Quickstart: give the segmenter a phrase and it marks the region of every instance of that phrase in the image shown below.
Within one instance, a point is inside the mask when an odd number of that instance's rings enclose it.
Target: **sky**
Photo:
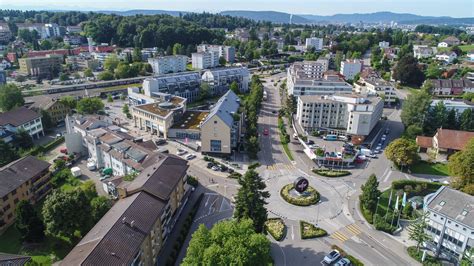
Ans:
[[[217,12],[227,10],[267,10],[298,14],[331,15],[345,13],[368,13],[380,11],[389,11],[399,13],[410,13],[419,15],[434,16],[469,17],[474,17],[474,0],[451,0],[447,1],[435,0],[290,0],[177,0],[66,0],[0,0],[0,9],[47,10],[82,10],[80,11],[108,10],[153,9],[201,12],[205,11],[212,12]]]

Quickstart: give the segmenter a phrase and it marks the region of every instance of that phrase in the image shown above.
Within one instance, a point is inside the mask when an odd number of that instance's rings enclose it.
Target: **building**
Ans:
[[[474,92],[474,81],[467,79],[438,79],[436,80],[429,80],[425,82],[432,82],[432,90],[431,90],[433,95],[459,95],[463,93],[470,92]]]
[[[50,182],[50,174],[49,170],[50,164],[33,156],[26,156],[10,163],[0,168],[0,232],[2,232],[14,222],[16,205],[20,200],[26,200],[33,204],[37,203],[39,201],[48,193],[51,188]]]
[[[213,95],[220,95],[227,91],[232,83],[235,82],[237,83],[240,92],[246,92],[249,90],[250,74],[246,67],[235,67],[233,68],[220,68],[208,70],[203,73],[202,78],[202,82],[205,82],[210,85]]]
[[[324,78],[324,73],[328,72],[329,64],[329,59],[319,59],[316,61],[308,61],[296,62],[289,67],[287,74],[288,77],[293,76],[297,78],[304,79],[311,79],[320,80]]]
[[[313,48],[317,51],[319,51],[323,49],[324,38],[311,37],[310,38],[306,38],[305,45],[306,50]]]
[[[450,36],[446,38],[439,43],[438,42],[438,47],[444,47],[442,48],[453,46],[459,45],[460,44],[460,40],[457,38],[453,36]]]
[[[201,76],[199,72],[181,72],[183,73],[178,73],[163,75],[145,79],[142,86],[144,96],[152,97],[154,93],[167,93],[176,96],[182,97],[186,99],[191,102],[198,99],[201,83]]]
[[[31,257],[29,256],[20,255],[14,254],[0,253],[0,265],[10,265],[21,266],[28,265],[28,262],[31,261]]]
[[[26,58],[22,58],[18,59],[20,68],[19,71],[24,74],[32,76],[38,76],[44,78],[50,75],[56,75],[60,72],[62,61],[63,63],[63,57],[59,55],[47,55],[43,57]]]
[[[471,50],[467,52],[467,57],[469,61],[474,62],[474,50]]]
[[[426,231],[432,238],[428,244],[428,248],[434,251],[436,255],[440,255],[460,261],[465,256],[471,260],[474,254],[470,253],[474,245],[474,197],[464,193],[442,185],[436,192],[425,196],[424,201],[424,211],[428,214]]]
[[[197,46],[197,51],[198,53],[202,52],[206,52],[215,51],[219,53],[219,58],[223,58],[229,63],[233,63],[235,60],[235,47],[230,46],[218,45],[214,45],[202,44]]]
[[[8,131],[12,133],[16,133],[20,130],[24,130],[29,133],[30,136],[34,138],[39,138],[40,136],[44,136],[43,126],[42,124],[41,115],[36,112],[25,107],[20,107],[0,114],[0,126],[3,130]]]
[[[67,34],[77,34],[81,33],[82,29],[81,30],[81,26],[77,25],[78,26],[67,26],[66,29]]]
[[[413,47],[414,57],[418,59],[425,58],[429,58],[436,54],[437,50],[436,48],[427,46],[428,45],[414,45]]]
[[[447,159],[447,157],[456,152],[464,149],[464,148],[471,139],[474,138],[474,132],[455,130],[445,129],[439,128],[436,133],[433,137],[417,136],[416,142],[422,152],[433,152],[436,158],[442,160]]]
[[[168,137],[171,138],[185,140],[185,142],[188,140],[201,140],[201,125],[208,115],[210,111],[204,111],[196,110],[190,111],[188,110],[182,115],[180,119],[175,121],[174,123],[168,131]],[[189,141],[188,146],[192,144]]]
[[[383,102],[381,98],[377,97],[364,97],[352,94],[336,94],[331,96],[309,95],[300,96],[297,101],[297,110],[296,119],[302,129],[309,133],[316,131],[326,131],[337,132],[344,135],[351,135],[361,137],[369,135],[372,130],[380,119],[383,111]]]
[[[150,58],[148,59],[148,63],[152,66],[153,72],[156,76],[157,75],[180,72],[185,71],[187,65],[188,57],[183,55],[174,55],[170,56],[165,56],[154,58]]]
[[[59,99],[54,97],[50,95],[38,95],[36,96],[29,97],[25,99],[25,105],[27,105],[29,109],[31,109],[39,113],[43,110],[48,113],[50,117],[52,122],[56,124],[65,120],[66,116],[71,113],[70,107],[62,103]]]
[[[66,44],[73,45],[80,45],[85,42],[85,38],[81,36],[77,35],[68,35],[63,38],[64,43]]]
[[[78,55],[80,56],[70,56],[66,57],[65,63],[70,65],[75,70],[81,70],[90,69],[94,72],[100,65],[99,60],[93,58],[88,56]]]
[[[363,63],[359,60],[353,59],[355,60],[346,60],[341,62],[341,66],[340,73],[344,76],[346,80],[353,80],[357,74],[361,73]]]
[[[169,128],[185,113],[187,99],[180,97],[162,93],[152,93],[155,99],[155,103],[149,103],[131,106],[131,112],[134,122],[134,126],[139,128],[144,129],[148,132],[167,138]]]
[[[215,51],[211,51],[207,52],[204,52],[192,53],[192,67],[195,69],[204,69],[213,68],[219,66],[219,52]]]
[[[190,192],[189,186],[185,185],[188,166],[187,161],[171,155],[161,155],[154,164],[149,166],[132,181],[123,181],[116,188],[120,199],[73,249],[64,259],[60,265],[97,265],[101,264],[120,265],[156,265],[156,260],[160,251],[167,243],[168,236],[178,219],[183,207],[186,205]]]
[[[436,60],[443,61],[446,63],[450,64],[451,63],[457,58],[457,54],[455,52],[451,51],[443,51],[445,52],[440,52],[435,55]]]
[[[240,142],[241,127],[242,127],[244,116],[240,114],[240,99],[232,90],[228,90],[226,94],[221,97],[210,111],[205,120],[200,124],[201,132],[201,152],[205,154],[218,154],[227,155],[232,153],[232,151],[237,149]]]
[[[8,25],[9,24],[4,23],[0,23],[0,44],[6,44],[11,41],[13,36]]]
[[[329,95],[337,93],[352,93],[352,86],[346,82],[343,78],[336,73],[331,71],[327,71],[323,76],[322,79],[309,78],[296,75],[292,74],[291,67],[288,71],[287,82],[288,94],[296,96],[305,95]]]
[[[442,102],[448,111],[452,109],[454,109],[459,116],[462,112],[463,112],[468,109],[470,109],[474,111],[474,103],[473,103],[469,101],[458,100],[452,99],[454,100],[448,99],[435,99],[431,102],[430,106],[433,107]]]
[[[63,27],[55,23],[50,23],[48,24],[44,24],[43,28],[42,26],[41,36],[43,39],[55,37],[59,37],[63,36],[66,32],[66,29]]]
[[[0,70],[0,85],[5,84],[6,84],[7,80],[7,75],[5,70],[1,69]]]
[[[383,42],[379,42],[379,48],[385,49],[383,48],[388,48],[390,47],[390,43],[385,41],[381,41]]]
[[[398,99],[396,93],[395,88],[391,83],[380,78],[370,77],[363,78],[361,77],[358,81],[354,83],[355,91],[358,93],[365,95],[365,94],[370,95],[376,95],[383,98],[385,104],[391,105],[395,103]]]

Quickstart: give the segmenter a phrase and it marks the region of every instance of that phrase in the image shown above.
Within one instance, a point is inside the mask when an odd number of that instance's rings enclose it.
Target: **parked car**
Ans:
[[[219,171],[222,169],[218,166],[214,165],[214,167],[213,165],[211,169],[215,171]]]
[[[193,154],[189,154],[185,156],[186,161],[187,160],[191,160],[195,158],[197,156]]]
[[[308,140],[307,143],[308,145],[312,145],[316,143],[312,140]]]
[[[211,162],[210,161],[207,165],[207,168],[210,169],[214,166],[215,166],[215,164]]]
[[[346,258],[343,258],[341,259],[334,264],[336,266],[347,266],[351,265],[351,264],[350,260]]]
[[[178,149],[177,154],[179,156],[181,156],[187,153],[187,151],[186,150]]]
[[[155,144],[158,145],[163,145],[167,143],[166,139],[164,139],[160,138],[160,139],[155,140]]]
[[[339,252],[340,251],[334,250],[325,256],[322,262],[322,264],[330,265],[331,264],[335,262],[342,257],[341,256]]]

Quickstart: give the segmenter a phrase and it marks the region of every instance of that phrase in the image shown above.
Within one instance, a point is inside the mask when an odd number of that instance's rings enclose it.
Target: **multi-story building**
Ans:
[[[0,70],[0,85],[5,84],[6,84],[7,80],[7,75],[5,70],[1,69]]]
[[[81,33],[82,29],[81,30],[81,26],[77,25],[78,26],[67,26],[66,28],[66,32],[69,34],[77,34]]]
[[[66,29],[65,28],[54,23],[49,23],[51,24],[44,24],[44,26],[42,28],[41,36],[43,39],[47,38],[56,37],[60,37],[64,35],[66,31]]]
[[[202,69],[213,68],[219,66],[219,52],[217,51],[207,51],[209,52],[204,52],[192,53],[192,67],[195,69]]]
[[[350,60],[342,61],[341,64],[340,74],[342,74],[345,78],[347,80],[352,80],[354,79],[356,75],[360,73],[362,69],[362,63],[360,60],[354,59],[355,60]]]
[[[50,164],[33,156],[26,156],[10,163],[0,168],[0,232],[2,232],[14,222],[16,205],[22,200],[27,200],[33,204],[41,200],[51,188],[49,181],[50,181],[50,174],[49,170]]]
[[[183,73],[178,73],[163,75],[155,77],[145,79],[143,82],[143,94],[147,96],[152,97],[154,93],[169,93],[169,94],[185,98],[191,102],[195,100],[199,97],[199,94],[201,82],[201,76],[199,72],[181,72]]]
[[[4,23],[0,23],[0,44],[6,44],[11,40],[13,36],[8,25],[9,24]]]
[[[85,38],[81,36],[77,35],[68,35],[63,38],[63,40],[65,44],[74,45],[79,45],[85,42]]]
[[[375,95],[379,96],[383,98],[385,103],[389,105],[394,104],[398,98],[396,94],[394,86],[391,83],[380,78],[369,78],[361,78],[356,82],[354,83],[355,91],[358,93],[371,95]]]
[[[55,98],[51,95],[38,95],[36,96],[29,97],[25,99],[25,105],[39,113],[43,110],[48,113],[53,123],[56,123],[64,121],[67,115],[71,113],[70,107],[64,104],[57,98]]]
[[[231,89],[226,94],[222,96],[210,111],[210,112],[200,126],[201,132],[201,149],[202,153],[217,154],[231,154],[232,150],[236,150],[240,142],[240,136],[242,123],[244,116],[239,114],[240,103],[240,99]]]
[[[379,47],[383,49],[385,48],[389,48],[390,47],[390,43],[385,41],[381,41],[383,42],[379,42]]]
[[[173,55],[171,56],[165,56],[154,58],[150,58],[148,59],[148,63],[152,66],[153,72],[156,76],[157,75],[172,73],[181,72],[186,70],[187,60],[188,62],[188,57],[184,55]]]
[[[314,131],[339,131],[340,134],[345,134],[362,137],[369,135],[372,130],[382,116],[383,108],[383,101],[378,97],[364,97],[352,94],[338,94],[330,96],[310,95],[300,96],[297,101],[297,111],[296,118],[301,128],[310,133]]]
[[[159,252],[167,243],[168,236],[178,219],[183,207],[186,205],[190,192],[189,186],[185,185],[188,166],[187,161],[172,155],[161,155],[132,181],[123,181],[114,187],[119,200],[89,232],[71,251],[62,261],[60,265],[95,265],[103,263],[117,265],[156,265]]]
[[[352,86],[349,84],[340,76],[337,73],[330,71],[325,72],[322,79],[316,78],[309,78],[302,76],[294,75],[290,70],[288,71],[287,82],[288,94],[296,96],[307,95],[331,95],[337,93],[352,93]]]
[[[425,82],[432,82],[432,94],[437,95],[458,95],[469,92],[474,92],[474,81],[467,79],[439,79],[437,80],[429,80]]]
[[[14,133],[18,132],[19,130],[23,130],[29,133],[30,136],[34,138],[39,138],[40,136],[44,136],[43,126],[42,124],[41,115],[36,112],[25,107],[20,107],[0,114],[0,127],[7,131]]]
[[[461,115],[465,110],[470,109],[474,112],[474,103],[469,101],[460,100],[452,99],[433,99],[430,105],[431,109],[440,103],[441,103],[445,106],[446,110],[450,111],[450,110],[454,109],[458,115]]]
[[[433,238],[427,244],[428,248],[432,249],[436,255],[440,255],[460,261],[465,255],[467,259],[472,260],[472,249],[474,246],[474,197],[446,186],[441,186],[435,193],[425,196],[424,201],[424,210],[428,215],[427,221],[428,225],[425,231]]]
[[[59,72],[63,61],[63,56],[57,55],[47,55],[43,57],[26,58],[22,58],[18,59],[20,68],[19,71],[20,72],[27,75],[34,76],[47,77],[48,75],[52,75]]]
[[[80,56],[70,56],[66,57],[65,63],[71,65],[72,69],[79,70],[90,69],[94,71],[100,66],[99,60],[93,58],[88,56],[84,56],[78,55]]]
[[[219,53],[219,57],[223,57],[226,61],[226,62],[233,63],[235,60],[235,48],[231,46],[218,45],[214,45],[202,44],[197,46],[197,51],[198,53],[203,52],[215,51]]]
[[[214,95],[218,95],[223,93],[227,91],[232,83],[236,82],[241,92],[247,92],[249,88],[250,74],[246,67],[237,67],[233,68],[221,68],[208,70],[203,73],[202,78],[202,82],[205,82],[210,85],[211,88]]]
[[[324,39],[323,38],[311,37],[310,38],[306,38],[305,47],[307,50],[313,48],[317,51],[322,50],[323,48]]]
[[[289,67],[287,75],[288,77],[293,76],[297,78],[309,79],[313,79],[318,80],[323,79],[324,73],[328,71],[329,64],[329,60],[325,59],[319,59],[316,61],[308,61],[296,62]]]
[[[414,57],[418,59],[425,58],[429,58],[436,54],[437,50],[435,47],[430,47],[426,45],[414,45],[413,48]]]

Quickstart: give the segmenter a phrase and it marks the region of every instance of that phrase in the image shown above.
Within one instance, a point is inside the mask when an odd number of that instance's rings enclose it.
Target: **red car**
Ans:
[[[269,133],[269,131],[266,127],[263,131],[264,136],[265,135],[268,135]]]

